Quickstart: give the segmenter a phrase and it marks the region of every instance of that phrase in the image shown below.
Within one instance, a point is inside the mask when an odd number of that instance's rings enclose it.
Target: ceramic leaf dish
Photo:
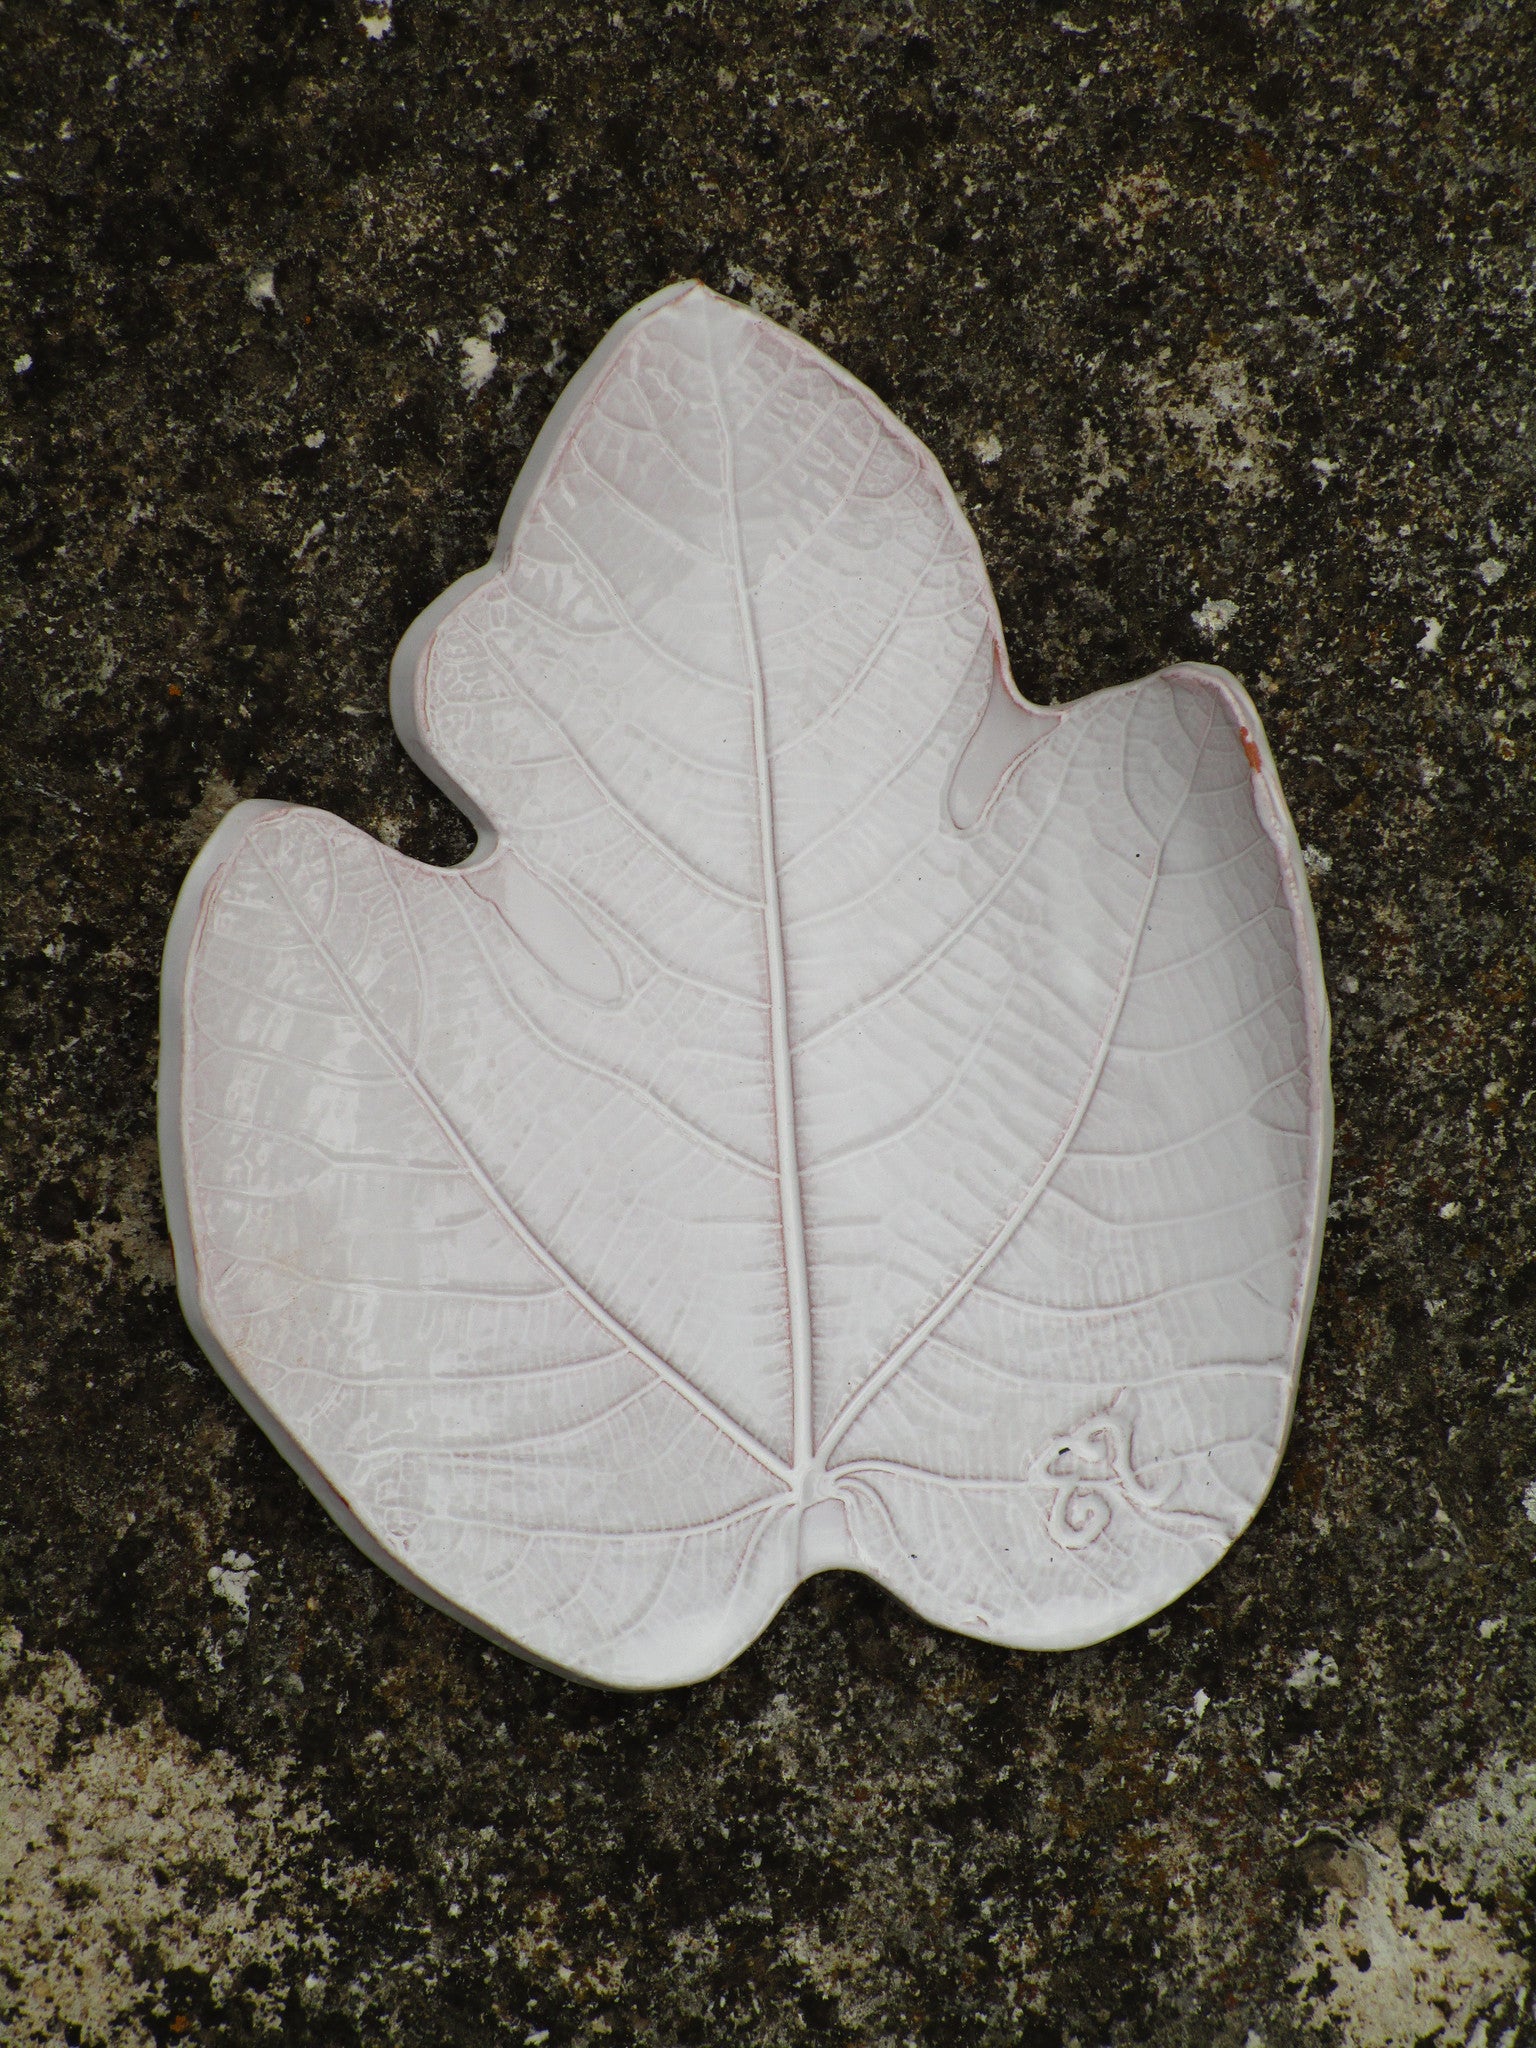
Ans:
[[[1319,1256],[1330,1146],[1327,1019],[1317,942],[1294,833],[1254,706],[1223,671],[1184,665],[1046,712],[1019,699],[975,538],[932,456],[862,386],[793,334],[693,284],[634,308],[563,394],[510,499],[493,562],[449,589],[405,635],[392,671],[393,715],[406,747],[479,828],[477,852],[454,871],[421,866],[323,811],[244,802],[222,822],[186,879],[168,939],[163,995],[162,1152],[181,1295],[190,1326],[234,1391],[365,1552],[424,1596],[537,1662],[608,1686],[665,1686],[711,1675],[757,1636],[801,1577],[829,1566],[862,1570],[932,1622],[1004,1645],[1065,1648],[1110,1636],[1175,1598],[1218,1559],[1264,1498],[1285,1441]]]

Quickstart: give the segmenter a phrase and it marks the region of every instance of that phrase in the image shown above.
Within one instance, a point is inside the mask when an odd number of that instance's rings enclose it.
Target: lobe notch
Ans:
[[[609,947],[561,895],[537,877],[512,854],[502,853],[483,868],[466,870],[465,878],[478,895],[494,907],[529,953],[569,991],[595,1005],[610,1009],[622,1001],[626,992],[623,970]]]
[[[994,648],[993,673],[986,705],[981,719],[957,759],[946,790],[945,809],[950,823],[961,832],[970,831],[981,821],[1020,762],[1060,724],[1060,714],[1042,711],[1023,703],[1004,671],[1001,653]]]

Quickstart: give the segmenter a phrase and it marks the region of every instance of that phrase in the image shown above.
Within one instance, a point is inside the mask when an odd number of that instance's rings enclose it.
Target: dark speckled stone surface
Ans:
[[[1536,1327],[1532,569],[1536,15],[1521,3],[1139,7],[683,0],[670,4],[7,0],[0,7],[5,869],[5,1332],[0,1367],[0,2037],[21,2044],[850,2044],[1054,2048],[1523,2043],[1536,1853]],[[531,1671],[416,1603],[356,1556],[214,1378],[177,1314],[152,1149],[158,953],[188,859],[236,794],[323,804],[428,861],[457,859],[469,835],[404,758],[384,710],[387,657],[417,608],[485,554],[505,492],[559,386],[622,309],[690,272],[794,325],[870,383],[937,451],[976,519],[1024,688],[1048,701],[1199,655],[1240,672],[1260,700],[1311,865],[1336,1018],[1337,1195],[1294,1438],[1270,1503],[1221,1568],[1155,1624],[1084,1654],[1016,1656],[931,1632],[857,1579],[824,1577],[719,1681],[667,1697],[606,1697]]]

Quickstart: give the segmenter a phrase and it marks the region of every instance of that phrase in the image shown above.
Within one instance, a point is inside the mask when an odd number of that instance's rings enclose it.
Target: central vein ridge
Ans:
[[[724,506],[743,654],[749,676],[762,876],[763,919],[768,973],[771,1060],[782,1242],[787,1288],[792,1376],[792,1462],[798,1475],[810,1466],[813,1450],[813,1392],[810,1299],[795,1112],[795,1096],[772,779],[768,745],[765,690],[760,643],[746,569],[738,505],[734,445],[719,382],[712,334],[705,346],[721,441]]]

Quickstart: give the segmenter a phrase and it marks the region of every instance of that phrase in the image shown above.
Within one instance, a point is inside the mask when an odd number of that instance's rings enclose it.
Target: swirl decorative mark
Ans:
[[[1179,1476],[1171,1471],[1149,1480],[1137,1467],[1131,1419],[1115,1412],[1113,1405],[1055,1440],[1044,1461],[1045,1475],[1060,1482],[1053,1491],[1047,1521],[1049,1536],[1060,1549],[1072,1552],[1085,1550],[1103,1536],[1112,1523],[1117,1501],[1152,1518],[1175,1518],[1182,1526],[1203,1525],[1217,1540],[1230,1541],[1230,1533],[1219,1518],[1172,1504]]]

